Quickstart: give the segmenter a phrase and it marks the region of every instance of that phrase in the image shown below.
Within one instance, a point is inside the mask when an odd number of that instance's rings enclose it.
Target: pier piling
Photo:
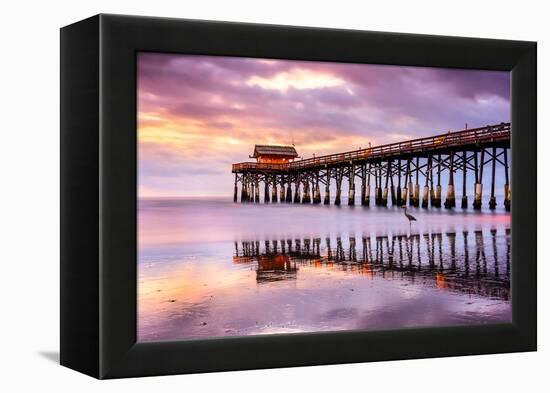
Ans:
[[[256,145],[253,157],[258,161],[233,164],[232,171],[234,175],[233,202],[259,203],[262,196],[264,203],[306,203],[320,204],[323,196],[323,204],[331,204],[331,180],[335,181],[335,205],[341,205],[342,181],[347,178],[348,206],[356,205],[356,175],[361,179],[360,202],[361,206],[370,206],[371,176],[374,176],[374,193],[375,205],[382,206],[396,205],[427,208],[432,207],[441,207],[441,176],[449,176],[444,203],[446,209],[454,208],[456,203],[454,173],[462,170],[461,208],[468,208],[468,170],[472,170],[474,175],[473,209],[482,209],[484,164],[491,162],[491,178],[489,208],[494,209],[497,204],[495,194],[497,161],[503,166],[505,176],[503,206],[510,211],[511,191],[509,175],[508,150],[510,146],[510,123],[501,123],[496,125],[470,129],[381,146],[299,160],[294,146]],[[491,157],[485,162],[485,152]],[[424,177],[421,191],[420,177]],[[322,196],[321,183],[325,186]]]
[[[489,208],[493,210],[494,209],[496,208],[495,187],[495,183],[496,151],[496,147],[493,147],[492,152],[492,167],[491,188],[491,194],[489,204]]]
[[[272,203],[276,203],[278,202],[277,199],[278,198],[277,191],[277,187],[276,178],[274,175],[273,180],[272,190],[271,201]]]
[[[456,204],[455,200],[454,181],[454,154],[453,151],[450,155],[449,174],[448,185],[447,189],[446,198],[444,205],[446,209],[454,208]]]
[[[426,174],[425,179],[425,183],[423,191],[422,200],[422,205],[421,203],[422,208],[428,208],[429,202],[429,182],[431,167],[431,156],[429,156],[427,162]]]
[[[355,204],[355,168],[352,164],[349,168],[349,180],[348,201],[348,205],[350,206],[354,206]]]
[[[326,172],[326,181],[325,188],[324,203],[325,205],[329,205],[330,203],[330,169],[327,169]]]
[[[462,191],[461,208],[467,208],[468,202],[466,193],[467,185],[467,155],[466,151],[463,151],[462,157],[463,163],[463,172]]]
[[[397,206],[401,206],[402,204],[402,199],[401,180],[401,160],[398,160],[398,166],[397,164],[398,170],[397,178],[398,180],[396,192],[396,204]]]
[[[318,171],[315,175],[315,187],[313,201],[314,204],[320,204],[321,202],[321,197],[319,181],[319,173]]]
[[[286,193],[285,198],[286,196],[286,202],[288,203],[292,203],[292,186],[291,179],[289,176],[288,180],[288,184]]]
[[[238,196],[238,188],[237,184],[238,180],[238,175],[235,173],[234,191],[234,193],[233,201],[236,202],[237,202]]]
[[[503,149],[504,167],[505,174],[504,195],[504,205],[506,210],[509,211],[510,209],[510,203],[511,199],[510,194],[509,177],[508,166],[508,158],[507,149],[505,148]]]

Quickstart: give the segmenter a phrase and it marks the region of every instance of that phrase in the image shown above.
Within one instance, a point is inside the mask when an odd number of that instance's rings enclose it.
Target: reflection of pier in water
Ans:
[[[456,233],[439,233],[389,236],[336,238],[289,239],[265,241],[245,241],[235,244],[234,264],[256,264],[257,283],[296,279],[300,267],[335,269],[353,274],[365,275],[372,278],[376,276],[389,279],[402,279],[414,284],[434,285],[438,288],[507,300],[509,296],[510,286],[510,238],[508,229],[500,234],[495,230],[486,233],[481,231]]]

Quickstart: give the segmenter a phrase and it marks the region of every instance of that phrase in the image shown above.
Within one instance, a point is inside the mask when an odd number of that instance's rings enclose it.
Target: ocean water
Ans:
[[[374,330],[410,327],[503,323],[511,321],[510,290],[510,215],[500,206],[494,211],[455,210],[411,208],[407,211],[418,219],[410,225],[401,208],[362,207],[282,204],[241,204],[225,198],[207,199],[140,199],[138,216],[138,340],[150,341],[281,333],[350,330]]]

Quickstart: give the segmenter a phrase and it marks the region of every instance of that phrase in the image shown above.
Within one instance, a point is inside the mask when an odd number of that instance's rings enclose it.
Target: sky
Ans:
[[[510,121],[510,84],[508,72],[321,62],[149,53],[139,53],[137,86],[138,118],[138,197],[203,196],[232,196],[234,179],[230,164],[249,161],[255,144],[294,144],[300,157],[305,158],[367,147],[369,142],[372,146],[464,129],[466,124],[471,128]]]

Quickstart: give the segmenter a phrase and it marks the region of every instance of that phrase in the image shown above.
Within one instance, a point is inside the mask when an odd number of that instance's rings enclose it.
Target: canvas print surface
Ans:
[[[510,76],[508,72],[171,54],[143,53],[137,56],[138,154],[138,341],[153,341],[267,334],[506,323],[511,321],[510,286]]]

